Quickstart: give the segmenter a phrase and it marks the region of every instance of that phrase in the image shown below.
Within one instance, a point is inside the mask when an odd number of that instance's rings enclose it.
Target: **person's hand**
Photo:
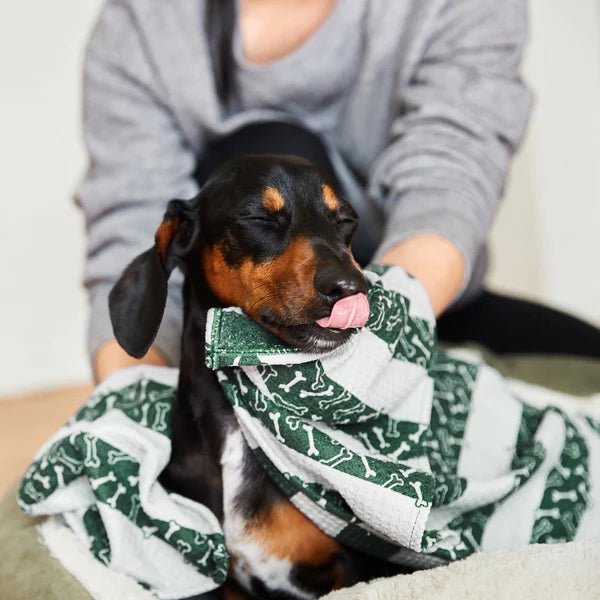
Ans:
[[[453,243],[439,236],[428,234],[422,234],[408,238],[392,248],[379,258],[377,262],[400,266],[420,281],[429,295],[436,317],[443,313],[453,300],[460,289],[465,277],[465,263],[462,253]]]
[[[162,366],[169,365],[163,355],[156,348],[151,347],[146,355],[140,359],[136,359],[130,356],[123,350],[114,338],[103,343],[96,352],[93,359],[93,370],[95,383],[98,383],[103,380],[113,372],[119,369],[144,364]]]

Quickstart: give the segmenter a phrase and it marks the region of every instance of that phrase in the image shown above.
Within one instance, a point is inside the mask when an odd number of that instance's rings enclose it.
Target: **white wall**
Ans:
[[[0,189],[2,224],[0,239],[0,380],[0,395],[88,379],[89,375],[85,347],[86,300],[81,287],[84,241],[83,222],[71,196],[86,163],[80,140],[80,64],[82,47],[101,0],[63,0],[59,2],[21,0],[0,3],[0,82]],[[600,11],[596,0],[532,0],[532,41],[525,72],[539,99],[526,146],[514,166],[506,200],[493,235],[494,262],[489,281],[498,289],[525,294],[558,305],[600,323],[600,224]]]
[[[84,238],[82,218],[72,199],[73,190],[84,168],[85,160],[80,139],[80,65],[84,41],[101,1],[97,0],[62,0],[58,2],[21,0],[0,3],[0,166],[0,195],[2,222],[0,243],[0,395],[89,378],[84,342],[85,300],[81,285]]]
[[[600,3],[596,0],[531,0],[531,42],[524,68],[525,77],[536,94],[536,105],[526,143],[515,164],[504,205],[493,233],[494,264],[488,281],[496,288],[535,297],[600,324]]]

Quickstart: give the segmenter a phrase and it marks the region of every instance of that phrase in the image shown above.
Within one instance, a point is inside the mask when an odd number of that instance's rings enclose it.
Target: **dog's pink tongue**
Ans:
[[[368,320],[370,309],[368,300],[365,294],[360,293],[344,298],[335,303],[329,316],[316,321],[317,324],[325,328],[335,328],[340,329],[355,328],[364,326]]]

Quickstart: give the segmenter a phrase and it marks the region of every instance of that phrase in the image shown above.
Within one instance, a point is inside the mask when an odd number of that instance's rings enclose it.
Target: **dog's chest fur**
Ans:
[[[226,436],[221,460],[223,489],[223,527],[230,559],[230,568],[233,578],[248,591],[252,591],[259,581],[272,590],[283,591],[293,595],[293,597],[310,599],[316,597],[297,586],[292,582],[294,565],[288,560],[272,556],[256,538],[248,520],[243,513],[240,501],[247,492],[248,486],[253,484],[245,478],[245,455],[250,451],[238,426],[232,425]]]

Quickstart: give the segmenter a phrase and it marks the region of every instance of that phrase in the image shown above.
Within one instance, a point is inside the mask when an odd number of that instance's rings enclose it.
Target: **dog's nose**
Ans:
[[[353,273],[338,268],[318,270],[314,280],[314,286],[318,294],[328,305],[332,305],[342,298],[356,294],[361,292],[365,292],[366,288],[364,280],[360,273]]]

